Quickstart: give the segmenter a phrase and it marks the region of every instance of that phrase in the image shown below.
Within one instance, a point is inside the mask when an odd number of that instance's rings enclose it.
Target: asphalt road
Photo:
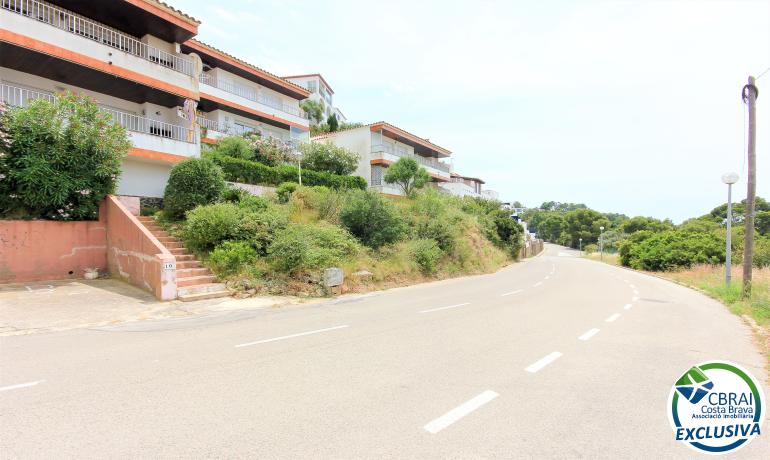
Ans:
[[[675,380],[692,365],[714,358],[736,362],[767,383],[763,356],[755,349],[750,330],[720,304],[686,288],[651,277],[576,257],[575,252],[549,245],[543,255],[489,275],[463,278],[392,290],[344,302],[266,310],[239,316],[136,323],[110,328],[0,338],[0,458],[166,458],[170,457],[347,458],[697,458],[701,455],[674,441],[666,410],[667,396]],[[765,434],[731,458],[770,458],[770,437]]]

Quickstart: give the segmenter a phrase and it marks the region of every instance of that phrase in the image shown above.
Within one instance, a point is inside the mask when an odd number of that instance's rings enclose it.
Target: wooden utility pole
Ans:
[[[745,237],[743,263],[743,289],[742,294],[745,299],[751,296],[752,270],[754,250],[754,220],[756,185],[756,155],[755,151],[756,143],[756,100],[758,96],[758,91],[755,85],[755,78],[749,75],[748,80],[748,84],[743,87],[742,95],[743,101],[748,105],[748,116],[749,120],[747,153],[748,159],[747,195],[745,217]]]

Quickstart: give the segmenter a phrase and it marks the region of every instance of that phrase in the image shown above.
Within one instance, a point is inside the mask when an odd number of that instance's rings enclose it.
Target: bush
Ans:
[[[514,220],[510,216],[506,210],[497,210],[489,215],[493,220],[498,237],[500,242],[499,247],[507,251],[511,257],[518,258],[523,241],[523,228]]]
[[[292,182],[285,182],[280,184],[277,188],[276,192],[278,199],[280,203],[287,203],[293,193],[300,186],[296,183]]]
[[[225,188],[225,184],[222,170],[213,162],[204,158],[192,158],[180,162],[171,169],[169,179],[164,192],[164,209],[169,217],[177,219],[183,217],[186,212],[198,206],[216,202],[221,198]]]
[[[244,209],[238,228],[236,237],[241,240],[249,242],[256,251],[262,256],[267,255],[268,249],[274,240],[277,233],[286,227],[288,223],[288,218],[286,214],[279,210],[272,207],[270,207],[258,212]]]
[[[460,225],[461,218],[456,211],[451,212],[448,204],[451,199],[434,190],[428,190],[416,196],[412,203],[412,214],[416,217],[414,225],[416,237],[426,239],[433,239],[444,252],[451,253],[456,245],[455,236]]]
[[[216,144],[211,149],[219,154],[235,158],[250,160],[254,159],[254,151],[252,147],[244,137],[238,136],[227,136],[217,140]]]
[[[209,263],[216,273],[225,275],[237,273],[241,271],[248,266],[255,262],[258,256],[254,248],[249,243],[238,241],[225,241],[216,247],[210,254]]]
[[[58,220],[85,220],[97,218],[99,203],[109,194],[114,192],[121,169],[121,162],[131,145],[123,128],[113,123],[112,118],[103,112],[88,98],[69,94],[58,96],[55,101],[36,100],[21,108],[7,109],[0,103],[0,216],[17,218],[40,218]]]
[[[239,239],[241,222],[244,214],[237,205],[230,203],[220,203],[196,208],[187,213],[187,221],[183,230],[183,237],[186,243],[191,249],[200,251],[209,250],[227,240]]]
[[[300,148],[303,155],[302,160],[302,166],[308,170],[323,171],[333,174],[340,175],[347,175],[355,171],[358,165],[360,159],[359,155],[347,149],[337,146],[330,142],[323,143],[319,142],[303,143]]]
[[[621,259],[632,268],[655,271],[664,271],[679,268],[688,268],[696,264],[715,264],[724,262],[724,242],[714,234],[708,233],[696,233],[676,231],[666,231],[664,232],[656,233],[637,243],[631,243],[627,257]]]
[[[210,151],[204,153],[205,157],[210,159],[222,168],[226,179],[233,182],[240,182],[258,185],[278,185],[284,182],[298,182],[298,169],[293,166],[278,166],[272,167],[258,162],[228,157]],[[326,172],[312,171],[303,169],[302,174],[303,184],[308,186],[321,185],[336,189],[367,189],[367,182],[362,176],[343,176],[331,174]]]
[[[370,247],[376,248],[386,244],[395,242],[403,238],[407,230],[406,223],[392,203],[377,193],[369,190],[352,192],[340,212],[339,218],[344,227],[364,244]]]
[[[323,186],[315,186],[311,187],[299,187],[292,197],[292,205],[299,207],[298,211],[308,208],[316,211],[318,219],[337,224],[339,223],[339,215],[348,195],[344,192],[336,191]]]
[[[431,239],[418,239],[410,242],[409,247],[410,254],[412,259],[424,274],[434,274],[437,270],[438,264],[442,256],[442,252],[437,243]]]
[[[598,252],[598,245],[596,244],[590,243],[592,244],[587,244],[583,249],[583,251],[587,254],[592,254]]]
[[[329,268],[338,265],[345,259],[356,253],[358,249],[358,245],[349,233],[339,227],[325,223],[311,224],[291,224],[282,232],[278,234],[269,249],[270,258],[277,269],[288,273]]]
[[[243,134],[252,150],[253,154],[252,158],[246,158],[271,166],[275,166],[285,164],[295,160],[290,148],[281,141],[271,137],[264,137],[254,132]]]

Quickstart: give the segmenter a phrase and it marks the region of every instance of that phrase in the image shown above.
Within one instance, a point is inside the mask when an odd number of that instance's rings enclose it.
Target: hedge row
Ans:
[[[211,152],[205,152],[204,156],[212,160],[221,167],[227,181],[246,183],[256,185],[278,185],[284,182],[298,182],[298,168],[293,166],[268,166],[258,162],[225,156]],[[367,189],[366,179],[359,176],[342,176],[320,171],[302,170],[302,177],[303,185],[312,186],[320,185],[336,189]]]

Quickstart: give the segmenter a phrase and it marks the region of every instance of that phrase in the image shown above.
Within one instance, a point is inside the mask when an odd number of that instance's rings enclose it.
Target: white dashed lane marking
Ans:
[[[437,433],[488,403],[500,395],[492,390],[487,390],[466,402],[460,405],[441,416],[433,420],[422,428],[432,434]]]
[[[563,355],[559,352],[553,352],[548,355],[532,364],[525,369],[526,371],[531,373],[535,373],[547,366]]]
[[[586,341],[588,340],[595,335],[601,330],[597,328],[592,328],[579,337],[578,338],[579,340]]]
[[[619,313],[615,313],[608,317],[605,321],[608,322],[613,322],[617,320],[621,316]]]

